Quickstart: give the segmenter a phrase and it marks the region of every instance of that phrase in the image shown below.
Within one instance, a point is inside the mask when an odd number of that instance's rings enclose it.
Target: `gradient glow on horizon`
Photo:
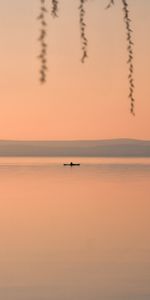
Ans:
[[[59,18],[53,20],[50,14],[46,16],[49,26],[48,51],[49,55],[48,60],[49,69],[47,83],[41,87],[38,81],[39,62],[36,58],[40,50],[37,39],[39,34],[39,26],[37,18],[40,1],[24,1],[14,0],[10,2],[2,2],[0,14],[1,24],[0,30],[1,40],[0,56],[1,60],[0,85],[1,98],[0,117],[0,139],[37,139],[41,140],[50,139],[56,140],[75,139],[135,138],[150,139],[150,88],[149,81],[150,59],[150,40],[149,36],[150,22],[149,14],[150,10],[150,1],[129,0],[133,31],[134,49],[135,80],[136,118],[130,114],[130,101],[128,97],[128,81],[127,50],[125,25],[123,19],[122,4],[120,0],[116,0],[116,5],[108,10],[104,9],[109,1],[89,0],[86,5],[87,9],[86,17],[89,46],[88,52],[89,56],[84,65],[80,63],[81,51],[79,24],[78,1],[70,0],[60,0]],[[47,1],[50,9],[49,1]]]

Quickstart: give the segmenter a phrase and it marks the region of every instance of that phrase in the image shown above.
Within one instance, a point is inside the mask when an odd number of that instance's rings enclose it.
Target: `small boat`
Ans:
[[[64,163],[64,166],[72,166],[70,167],[75,166],[80,166],[80,163],[75,163],[71,162],[69,163]]]

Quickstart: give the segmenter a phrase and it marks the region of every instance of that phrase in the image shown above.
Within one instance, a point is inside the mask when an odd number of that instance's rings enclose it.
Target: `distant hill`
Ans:
[[[150,157],[150,141],[137,140],[127,139],[114,139],[110,140],[98,140],[92,141],[94,140],[80,141],[4,141],[0,140],[0,156],[80,156],[84,157],[88,156],[93,157]]]

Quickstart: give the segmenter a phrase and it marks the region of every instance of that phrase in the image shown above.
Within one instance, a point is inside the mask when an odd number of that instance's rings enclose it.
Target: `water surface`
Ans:
[[[145,300],[150,299],[150,211],[150,159],[142,159],[66,158],[0,158],[0,274],[0,299],[5,300],[130,300]],[[70,160],[82,162],[80,167],[63,167],[63,162],[70,162]]]

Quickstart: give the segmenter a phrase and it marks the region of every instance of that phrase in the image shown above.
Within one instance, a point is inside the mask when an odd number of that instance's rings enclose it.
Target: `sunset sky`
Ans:
[[[47,20],[49,25],[48,46],[48,63],[49,71],[46,85],[40,85],[38,72],[40,67],[37,56],[41,50],[37,40],[39,33],[39,24],[36,18],[39,12],[40,1],[34,0],[14,0],[1,2],[0,19],[1,24],[0,29],[1,42],[0,53],[1,66],[0,79],[0,139],[35,140],[97,139],[118,138],[131,138],[150,139],[150,86],[149,82],[150,72],[150,40],[149,36],[150,22],[150,0],[129,0],[130,10],[133,28],[135,77],[136,118],[130,114],[130,102],[128,98],[128,66],[126,62],[128,58],[125,27],[123,20],[122,1],[116,0],[115,6],[105,11],[108,0],[89,0],[86,5],[86,12],[87,34],[89,42],[88,53],[89,57],[84,65],[80,63],[81,51],[79,24],[79,13],[78,9],[79,0],[60,0],[59,17],[54,20],[47,13]],[[50,11],[50,1],[48,0],[48,6]]]

